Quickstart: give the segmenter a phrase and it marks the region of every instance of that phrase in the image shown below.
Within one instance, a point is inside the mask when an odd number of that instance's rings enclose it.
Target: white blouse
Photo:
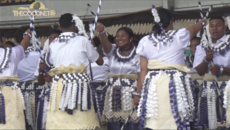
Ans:
[[[17,71],[19,62],[24,58],[24,50],[22,46],[21,45],[17,45],[19,46],[12,47],[12,52],[10,58],[10,63],[9,61],[8,66],[6,69],[5,68],[1,74],[0,72],[0,76],[10,76],[17,75]],[[0,64],[1,64],[4,58],[4,56],[5,50],[2,48],[0,48]]]
[[[110,73],[115,74],[136,74],[140,72],[140,55],[136,54],[132,59],[126,62],[118,61],[118,60],[115,56],[117,46],[115,45],[117,44],[112,44],[112,48],[110,52],[111,53],[106,54],[106,58],[107,57],[109,61],[109,65]],[[105,52],[104,53],[105,55]]]
[[[103,57],[104,63],[102,66],[97,65],[97,63],[95,63],[95,62],[91,64],[92,71],[93,77],[93,81],[104,81],[108,79],[109,77],[109,62],[107,57]],[[88,65],[87,69],[87,73],[90,78],[91,78],[90,69]]]
[[[190,45],[190,32],[185,28],[181,28],[183,29],[179,29],[173,37],[173,41],[171,43],[167,43],[167,45],[161,46],[159,47],[159,51],[157,46],[154,46],[154,44],[152,40],[148,38],[150,37],[149,35],[142,38],[139,43],[136,52],[140,55],[146,57],[148,60],[153,59],[154,59],[168,63],[173,64],[180,64],[184,65],[185,64],[184,59],[184,49],[188,46]],[[159,39],[159,36],[158,37]]]
[[[219,55],[215,55],[214,53],[213,57],[213,61],[215,65],[221,65],[225,67],[230,67],[230,51],[227,51],[225,55],[226,56]],[[193,68],[195,68],[200,64],[202,63],[206,55],[206,52],[204,48],[200,45],[199,44],[196,48],[195,57],[193,65]],[[223,37],[216,41],[218,42],[214,43],[211,43],[215,46],[216,46],[220,43],[227,40],[225,39],[227,38],[225,34]],[[210,73],[209,71],[208,73]]]
[[[71,64],[75,64],[77,67],[81,65],[82,63],[86,66],[88,66],[90,60],[91,64],[92,63],[98,60],[99,56],[99,55],[87,38],[83,36],[77,36],[73,38],[66,42],[61,42],[61,43],[57,40],[55,39],[50,45],[50,53],[53,64],[55,68],[58,68],[61,64],[67,67],[68,66]],[[70,35],[73,33],[71,32],[65,32],[60,35]]]
[[[24,59],[19,62],[18,70],[17,75],[19,76],[20,82],[24,82],[34,80],[36,80],[39,73],[38,72],[39,65],[40,61],[40,56],[39,52],[35,51],[32,51],[27,54],[26,53]],[[33,47],[28,47],[28,49],[29,49]]]

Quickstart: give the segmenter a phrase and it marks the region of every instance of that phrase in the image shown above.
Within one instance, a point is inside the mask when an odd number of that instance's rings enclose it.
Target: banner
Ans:
[[[17,5],[30,4],[36,1],[34,0],[0,0],[0,6],[6,6]]]
[[[34,2],[29,6],[27,7],[19,7],[12,10],[14,11],[12,11],[14,16],[17,17],[28,17],[30,15],[38,17],[55,17],[56,13],[56,11],[54,10],[49,9],[45,7],[45,6],[42,2],[38,1]]]

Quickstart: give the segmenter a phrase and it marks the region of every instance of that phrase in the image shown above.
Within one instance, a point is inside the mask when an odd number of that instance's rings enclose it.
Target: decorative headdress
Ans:
[[[225,16],[229,30],[230,30],[230,14],[226,14],[223,16]]]
[[[168,45],[167,44],[172,42],[173,40],[173,36],[176,34],[177,30],[171,30],[166,32],[163,27],[163,23],[159,22],[161,21],[158,13],[157,10],[154,5],[152,5],[151,10],[153,17],[154,15],[154,20],[156,23],[157,24],[160,26],[161,32],[160,37],[161,38],[157,37],[157,34],[153,32],[153,33],[150,34],[150,38],[153,42],[155,47],[156,45],[158,49],[159,51],[160,45],[164,47],[164,45]],[[166,37],[162,37],[163,34]]]
[[[77,27],[79,32],[77,33],[82,34],[84,35],[84,36],[88,38],[88,36],[85,30],[84,25],[81,19],[75,14],[73,14],[72,17],[72,23],[74,20],[75,24],[76,28]]]

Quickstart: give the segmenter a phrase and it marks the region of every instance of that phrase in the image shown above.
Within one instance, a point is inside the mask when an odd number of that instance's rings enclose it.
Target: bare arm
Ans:
[[[41,86],[45,84],[45,80],[43,74],[39,74],[37,80],[38,80],[38,84]]]
[[[203,61],[202,63],[198,65],[195,69],[196,69],[198,74],[201,76],[202,76],[206,73],[208,72],[208,65]]]
[[[201,22],[197,22],[199,23],[193,25],[186,29],[190,32],[190,40],[200,31],[202,27],[202,23]],[[204,20],[203,18],[202,21],[206,22],[205,18]]]
[[[112,49],[112,45],[108,39],[108,35],[107,37],[106,33],[102,33],[104,34],[100,34],[99,37],[101,43],[105,53],[107,54],[110,53],[111,49]],[[104,30],[104,25],[101,23],[99,23],[99,25],[98,23],[96,27],[98,32],[103,32]]]
[[[23,47],[24,51],[28,48],[29,45],[30,47],[30,37],[27,35],[25,35],[25,36],[21,42],[20,45]],[[30,30],[28,29],[26,32],[30,34],[31,34]]]
[[[40,74],[41,71],[42,73],[46,70],[46,66],[44,62],[40,62],[39,65],[39,74],[37,79],[39,84],[40,85],[44,85],[45,84],[45,80],[43,74]]]
[[[148,63],[148,59],[147,61],[146,57],[142,56],[140,56],[140,62],[141,68],[141,72],[138,73],[138,80],[136,92],[140,93],[142,89],[142,87],[144,83],[145,76],[147,75],[148,71],[147,65]],[[139,96],[135,96],[134,99],[134,105],[137,106],[139,102],[140,98]]]
[[[230,68],[226,67],[225,66],[223,73],[225,75],[226,75],[230,76]]]
[[[202,76],[203,75],[208,72],[208,68],[209,69],[207,62],[206,64],[204,60],[203,62],[199,64],[196,68],[198,74]],[[213,58],[213,52],[211,50],[207,50],[206,52],[206,56],[205,59],[210,62]]]

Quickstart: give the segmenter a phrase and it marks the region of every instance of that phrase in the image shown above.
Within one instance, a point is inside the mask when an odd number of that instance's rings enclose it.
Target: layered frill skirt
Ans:
[[[51,90],[48,95],[50,96],[44,98],[44,103],[48,106],[44,106],[48,108],[47,114],[46,125],[46,129],[64,129],[87,130],[93,130],[97,127],[99,127],[99,122],[97,116],[93,107],[92,92],[90,88],[90,80],[88,76],[86,74],[82,73],[78,73],[74,74],[70,74],[66,74],[56,75],[54,76],[52,85]]]
[[[198,103],[198,118],[199,116],[198,124],[198,128],[203,129],[207,128],[210,129],[225,128],[229,128],[230,125],[228,116],[230,113],[227,112],[230,107],[229,108],[230,94],[229,90],[230,85],[227,85],[227,83],[230,78],[229,76],[222,76],[217,78],[217,82],[216,82],[214,77],[215,76],[206,74],[204,77],[203,85],[200,90],[199,94]]]
[[[141,98],[138,107],[137,114],[140,118],[139,123],[141,129],[147,128],[154,129],[186,129],[190,129],[190,125],[189,120],[195,120],[196,116],[195,114],[196,110],[195,105],[196,103],[194,99],[195,95],[194,85],[191,79],[189,74],[180,71],[175,69],[173,70],[165,70],[149,71],[145,78],[144,84],[142,90]]]
[[[41,94],[41,92],[45,90],[44,86],[39,86],[37,81],[30,81],[26,82],[20,82],[18,85],[19,88],[21,88],[22,93],[24,100],[25,106],[24,115],[25,113],[26,125],[26,129],[42,129],[38,124],[37,126],[37,121],[39,106],[38,106]]]
[[[26,129],[25,124],[25,119],[24,112],[25,108],[24,101],[21,89],[18,86],[19,83],[17,82],[18,78],[16,77],[11,77],[3,78],[5,77],[0,77],[0,118],[0,129]],[[11,81],[3,82],[7,80],[4,79],[11,79]]]
[[[114,75],[110,74],[110,78],[107,82],[105,88],[106,90],[103,97],[104,97],[104,101],[103,105],[104,105],[103,109],[102,122],[107,123],[108,123],[108,129],[115,130],[120,130],[125,121],[128,117],[134,106],[133,103],[133,98],[132,94],[135,90],[137,85],[137,76],[136,74],[118,75]],[[124,130],[133,129],[133,130],[138,129],[138,121],[139,119],[136,114],[135,110],[132,115],[124,129]]]

